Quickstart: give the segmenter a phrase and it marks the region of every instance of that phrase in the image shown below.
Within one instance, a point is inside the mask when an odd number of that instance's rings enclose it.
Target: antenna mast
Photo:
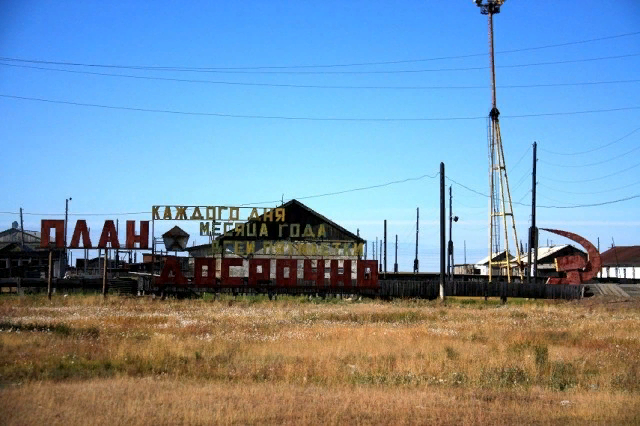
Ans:
[[[518,243],[516,227],[508,181],[499,123],[499,112],[496,99],[496,80],[494,56],[493,15],[498,14],[505,0],[472,0],[480,8],[481,13],[488,16],[489,51],[491,75],[491,95],[492,107],[489,114],[490,124],[488,128],[489,154],[489,185],[490,193],[489,216],[489,271],[489,281],[492,281],[493,269],[493,263],[497,263],[501,270],[502,263],[506,266],[507,282],[511,283],[511,272],[509,254],[508,218],[510,217],[513,231],[516,260],[521,281],[523,277],[522,260]],[[505,248],[505,262],[493,262],[494,254],[500,253],[500,230],[501,224],[503,228]]]

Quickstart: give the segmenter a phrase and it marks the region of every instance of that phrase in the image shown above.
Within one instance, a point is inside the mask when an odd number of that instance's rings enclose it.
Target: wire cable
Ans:
[[[23,65],[18,65],[3,63],[0,62],[0,66],[4,66],[49,71],[78,74],[125,78],[145,80],[177,82],[209,84],[220,85],[261,87],[294,88],[331,89],[368,90],[473,90],[486,89],[487,85],[463,86],[364,86],[342,85],[321,85],[303,84],[273,83],[239,82],[192,79],[176,78],[145,76],[126,74],[120,74],[52,68]],[[512,85],[502,85],[497,87],[500,89],[511,89],[532,88],[555,87],[582,86],[614,84],[618,84],[639,83],[640,79],[565,83],[530,84]]]
[[[524,198],[530,193],[533,191],[530,188],[517,202],[517,203],[521,203]]]
[[[159,113],[192,116],[202,116],[226,118],[261,119],[290,120],[288,121],[309,121],[362,122],[417,122],[440,121],[462,121],[486,119],[486,116],[450,117],[383,118],[358,118],[318,117],[263,115],[215,113],[144,108],[117,106],[98,104],[56,100],[12,95],[0,94],[2,98],[32,101],[48,103],[97,108],[140,112]],[[524,118],[554,116],[561,116],[596,113],[615,112],[640,109],[640,106],[613,108],[577,111],[544,113],[512,115],[504,115],[503,118]]]
[[[15,58],[1,57],[0,60],[5,60],[35,63],[74,66],[133,69],[156,70],[165,70],[169,71],[182,70],[248,70],[271,69],[314,68],[325,68],[396,64],[426,62],[432,61],[486,56],[486,52],[481,53],[449,56],[415,59],[352,63],[309,65],[269,66],[237,67],[206,67],[202,68],[192,67],[158,66],[109,65],[74,62],[34,60]],[[521,52],[568,46],[638,35],[639,31],[576,41],[560,43],[531,47],[497,51],[495,53],[500,54]]]
[[[639,146],[619,155],[612,157],[608,159],[590,163],[579,165],[570,165],[560,164],[544,161],[546,160],[539,159],[540,162],[549,165],[557,167],[561,167],[578,168],[599,165],[618,159],[638,150],[640,150],[640,144]]]
[[[639,131],[640,131],[640,126],[632,131],[621,137],[613,141],[589,150],[573,152],[557,152],[549,150],[544,149],[543,147],[539,147],[540,150],[551,154],[558,155],[568,156],[579,155],[590,153],[610,146],[616,143],[621,141]]]
[[[594,191],[583,192],[573,191],[569,191],[552,187],[540,182],[537,184],[553,191],[558,192],[577,195],[587,195],[607,193],[626,188],[640,184],[640,181],[637,181],[630,184],[625,185],[614,188],[606,189],[608,190]]]
[[[524,174],[523,174],[521,178],[517,181],[515,187],[510,191],[515,192],[526,180],[526,179],[531,172],[531,170],[529,170]]]
[[[286,201],[294,199],[300,200],[330,196],[373,189],[380,188],[412,181],[418,181],[427,178],[434,179],[440,175],[438,171],[434,175],[424,174],[420,176],[407,178],[364,187],[355,188],[333,192],[310,195],[301,197],[295,197]],[[69,213],[70,216],[120,216],[146,214],[151,214],[151,210],[147,212],[108,213]],[[280,203],[284,200],[272,200],[268,201],[249,203],[237,204],[238,207],[275,203]],[[23,212],[24,215],[45,216],[64,216],[64,213],[33,213]],[[17,212],[0,212],[0,214],[16,215],[20,214]]]
[[[529,146],[525,152],[522,155],[519,159],[514,166],[511,167],[511,171],[512,171],[517,168],[517,167],[529,151],[531,148],[531,146]]]
[[[576,208],[593,207],[614,204],[638,198],[640,198],[640,194],[630,196],[619,199],[595,203],[587,204],[578,204],[565,206],[547,205],[541,205],[537,204],[536,206],[540,208],[559,209],[567,209]],[[487,198],[490,196],[479,191],[475,190],[452,179],[446,176],[446,179],[459,186],[469,191]],[[531,205],[518,202],[511,203],[514,204],[527,207],[531,207]]]
[[[640,166],[640,162],[636,164],[631,166],[624,169],[619,170],[613,173],[603,176],[595,178],[586,179],[578,180],[563,180],[552,178],[546,177],[542,179],[558,182],[565,183],[579,183],[592,182],[604,179],[621,174],[629,170],[631,170]]]
[[[335,75],[339,74],[350,75],[377,74],[409,74],[433,72],[444,72],[463,71],[486,70],[490,66],[477,66],[475,67],[456,67],[407,70],[377,70],[355,71],[259,71],[196,69],[192,69],[170,70],[176,71],[206,73],[229,74],[255,74],[274,75],[278,74],[295,75]],[[640,56],[640,53],[629,53],[631,54],[614,55],[601,57],[553,61],[495,66],[497,68],[519,68],[537,66],[557,65],[562,64],[590,62],[624,58]],[[0,60],[8,60],[0,58]]]

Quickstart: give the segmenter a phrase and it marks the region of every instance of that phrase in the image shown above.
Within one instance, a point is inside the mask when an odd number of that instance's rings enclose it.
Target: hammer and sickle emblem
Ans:
[[[566,256],[555,259],[557,272],[565,272],[567,277],[552,277],[548,279],[547,284],[580,284],[588,282],[600,271],[602,264],[599,252],[588,240],[576,234],[570,232],[552,229],[546,229],[542,228],[543,230],[563,236],[576,242],[583,246],[586,250],[588,254],[588,261],[582,257],[577,255]]]

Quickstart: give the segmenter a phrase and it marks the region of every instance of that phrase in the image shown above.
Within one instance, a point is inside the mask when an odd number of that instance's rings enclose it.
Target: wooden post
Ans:
[[[445,225],[446,221],[445,212],[445,166],[442,161],[440,164],[440,263],[439,296],[440,300],[445,300],[445,256],[446,246],[445,242],[446,236]]]
[[[385,218],[384,223],[384,275],[386,278],[387,268],[387,221]]]
[[[104,298],[106,298],[107,294],[107,271],[108,271],[106,263],[108,257],[107,255],[108,251],[105,247],[105,252],[103,272],[103,284],[102,293]]]
[[[48,299],[51,300],[52,292],[52,285],[53,265],[53,260],[52,251],[50,248],[49,252],[48,275]]]

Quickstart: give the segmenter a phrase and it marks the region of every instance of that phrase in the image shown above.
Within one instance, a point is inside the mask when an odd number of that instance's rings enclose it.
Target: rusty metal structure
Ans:
[[[588,261],[580,256],[574,255],[561,257],[556,259],[556,271],[565,273],[566,277],[553,277],[548,279],[547,284],[569,284],[576,285],[586,283],[595,277],[600,270],[602,265],[601,258],[599,253],[595,246],[586,239],[576,234],[570,232],[559,230],[541,228],[544,230],[570,239],[578,243],[584,247],[588,254]]]
[[[488,16],[489,53],[491,74],[491,95],[492,107],[489,114],[488,136],[489,154],[489,188],[490,192],[489,215],[489,282],[493,277],[493,253],[500,253],[500,233],[504,232],[504,248],[509,254],[509,233],[508,218],[510,218],[516,254],[515,261],[519,271],[520,278],[523,278],[523,264],[519,246],[513,209],[501,136],[496,96],[496,79],[494,55],[493,15],[499,13],[504,0],[473,0],[480,9],[481,13]],[[507,259],[506,268],[507,282],[511,283],[512,276],[510,263]]]

